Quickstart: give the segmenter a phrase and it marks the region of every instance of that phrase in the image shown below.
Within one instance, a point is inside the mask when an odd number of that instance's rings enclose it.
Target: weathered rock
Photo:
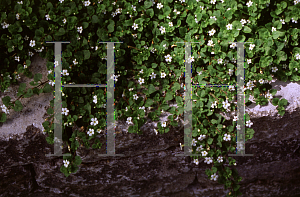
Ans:
[[[98,157],[98,153],[106,154],[106,138],[102,133],[99,138],[103,145],[100,150],[88,150],[81,146],[76,153],[82,158],[82,162],[77,173],[73,174],[66,178],[59,168],[63,165],[63,157],[46,157],[45,154],[54,153],[54,146],[47,143],[40,126],[44,121],[43,117],[33,125],[21,121],[26,119],[24,114],[20,114],[19,118],[12,119],[9,115],[9,121],[4,123],[0,127],[0,196],[85,196],[147,196],[159,197],[170,196],[175,197],[204,196],[215,197],[224,196],[229,190],[225,190],[223,185],[208,179],[204,171],[212,166],[204,163],[204,159],[199,159],[199,165],[193,164],[191,157],[180,157],[174,155],[183,153],[178,144],[184,142],[182,117],[178,128],[172,127],[167,134],[155,134],[154,130],[158,121],[152,121],[148,119],[147,123],[141,128],[143,135],[127,133],[128,126],[125,120],[117,120],[116,125],[116,154],[125,154],[125,157]],[[288,107],[289,111],[282,117],[278,117],[274,112],[266,116],[249,114],[253,123],[252,127],[255,131],[254,137],[246,142],[246,153],[255,155],[252,157],[233,157],[237,162],[236,168],[243,179],[240,183],[243,196],[295,197],[300,195],[300,166],[299,107],[289,107],[296,102],[291,102],[292,96],[297,97],[298,91],[287,91],[288,86],[296,84],[287,81],[276,94],[289,101]],[[167,120],[169,113],[165,111],[159,121]],[[31,97],[32,108],[37,98]],[[3,130],[14,124],[18,125],[9,130]],[[249,107],[245,110],[253,110],[258,113],[258,109]],[[263,106],[259,109],[266,112],[268,106]],[[68,153],[66,146],[62,153]],[[26,125],[26,129],[22,129],[21,124]],[[289,92],[290,97],[282,92]],[[231,124],[230,120],[225,124]],[[42,113],[46,113],[45,109]],[[5,131],[5,135],[1,135]]]

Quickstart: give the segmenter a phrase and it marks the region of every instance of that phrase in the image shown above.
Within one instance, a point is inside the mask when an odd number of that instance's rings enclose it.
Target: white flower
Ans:
[[[3,112],[7,114],[9,114],[9,111],[7,107],[3,104],[1,107]]]
[[[202,156],[206,156],[208,153],[205,151],[200,152],[202,153]]]
[[[230,141],[231,140],[231,136],[228,134],[224,134],[223,140],[228,141]]]
[[[219,156],[217,160],[219,163],[223,162],[223,157],[221,156]]]
[[[20,14],[18,12],[16,15],[16,19],[19,20],[20,18]]]
[[[247,59],[247,63],[250,64],[251,62],[252,64],[251,59]]]
[[[162,72],[161,74],[161,78],[165,78],[166,74],[167,73]]]
[[[210,157],[206,157],[204,163],[205,163],[209,164],[213,162],[212,158]]]
[[[242,20],[240,21],[242,25],[243,27],[245,23],[246,23],[248,22],[244,19],[240,19]]]
[[[236,43],[232,43],[230,46],[230,48],[235,48],[237,44]]]
[[[86,133],[90,136],[92,136],[94,133],[94,129],[89,128],[89,131]]]
[[[91,118],[91,122],[92,121],[90,124],[94,126],[95,126],[99,123],[98,122],[97,118]]]
[[[166,32],[165,30],[165,27],[161,26],[159,30],[161,31],[161,35],[162,34]]]
[[[74,66],[75,65],[79,63],[75,60],[77,59],[74,59],[73,62]]]
[[[29,45],[32,47],[35,46],[35,40],[31,40]]]
[[[77,27],[77,31],[80,33],[82,33],[83,29],[81,25],[80,27]]]
[[[196,146],[196,142],[197,142],[194,138],[192,141],[192,146]]]
[[[285,24],[285,23],[284,19],[281,19],[279,20],[283,23],[281,24]]]
[[[134,94],[133,96],[136,101],[138,98],[137,94]]]
[[[197,166],[199,163],[198,159],[194,159],[193,163],[194,162]]]
[[[222,60],[221,58],[217,60],[218,62],[218,64],[222,64],[223,58]]]
[[[139,79],[140,86],[143,82],[144,84],[144,79],[140,78]]]
[[[64,0],[59,0],[61,4]]]
[[[66,18],[64,18],[63,21],[64,25],[67,21]]]
[[[1,23],[3,29],[4,29],[9,27],[9,23],[8,25],[6,22],[2,22],[4,23]]]
[[[143,107],[139,107],[139,109],[143,109],[145,113],[146,111],[144,105]]]
[[[201,145],[198,147],[197,147],[196,151],[200,152],[203,148],[203,146]]]
[[[98,129],[96,130],[98,131],[96,132],[101,133],[102,130]]]
[[[169,26],[172,27],[173,27],[173,23],[171,22],[169,22]]]
[[[157,136],[158,132],[155,128],[154,131],[156,134]]]
[[[69,110],[66,108],[62,108],[62,114],[68,115]]]
[[[297,23],[297,21],[292,18],[291,18],[293,23]]]
[[[247,121],[246,122],[246,126],[250,127],[252,127],[250,126],[254,124],[251,122],[251,120]]]
[[[246,4],[248,7],[249,7],[254,3],[250,1]]]
[[[272,32],[275,31],[277,31],[275,27],[272,27]]]
[[[28,52],[28,55],[32,57],[34,54],[33,52]]]
[[[154,74],[154,72],[150,75],[151,79],[156,78],[156,74]]]
[[[28,68],[27,67],[26,63],[24,66],[24,69]],[[48,72],[49,72],[49,71],[48,70]]]
[[[51,79],[49,82],[50,85],[54,86],[55,82],[54,83]]]
[[[252,50],[255,46],[255,44],[250,44],[249,50]]]
[[[134,23],[132,27],[132,29],[133,27],[135,31],[138,27],[138,24]]]
[[[268,98],[266,99],[271,100],[273,97],[273,95],[269,93],[268,92],[265,96],[265,98]]]
[[[237,121],[238,117],[236,116],[235,115],[233,121]]]
[[[240,128],[241,130],[240,125],[235,126],[237,127],[237,130],[240,130]]]
[[[218,176],[218,174],[217,176],[215,172],[212,176],[211,174],[211,180],[212,178],[215,182],[217,180]]]
[[[178,0],[182,3],[186,1],[184,0]]]
[[[63,160],[64,166],[67,168],[70,163],[68,160]]]
[[[168,55],[164,57],[166,58],[165,61],[167,62],[171,62],[172,60],[172,58],[169,53]]]
[[[227,30],[232,30],[232,24],[227,24],[229,25],[226,25]]]
[[[230,107],[230,102],[229,104],[227,99],[225,103],[225,101],[222,102],[223,106],[223,108],[228,109],[226,108]]]
[[[160,3],[158,3],[157,6],[158,9],[160,9],[164,6]]]
[[[84,1],[84,6],[89,6],[91,2],[88,0],[89,1]]]
[[[210,32],[209,30],[209,36],[213,36],[216,32],[215,28],[214,30],[213,28]]]
[[[231,85],[229,87],[229,91],[235,91],[235,87]]]
[[[58,65],[58,61],[55,61],[54,64],[56,68]]]
[[[139,73],[143,73],[143,69],[142,68],[140,72],[139,70]]]
[[[213,41],[211,40],[209,40],[207,45],[209,46],[213,46],[211,47],[215,46],[213,45]]]
[[[295,56],[295,57],[298,61],[300,58],[300,54],[298,52]]]
[[[166,127],[166,122],[163,122],[162,125],[162,127]]]
[[[261,78],[259,81],[260,84],[263,84],[264,82],[263,78],[262,80]]]
[[[198,137],[198,140],[201,141],[206,138],[206,135],[200,135],[200,137]]]
[[[126,123],[129,124],[133,124],[132,121],[132,117],[128,117]]]
[[[216,3],[216,0],[210,0],[212,1],[209,3],[214,4]]]
[[[62,71],[64,76],[68,76],[70,74],[66,71],[68,70],[63,69],[65,70]]]
[[[279,69],[277,67],[272,67],[272,72],[275,72]]]
[[[19,56],[15,56],[15,61],[16,59],[19,63],[20,60],[20,57]]]
[[[212,108],[216,107],[217,109],[217,101],[214,101],[211,106],[211,108]]]
[[[217,16],[210,16],[210,19],[215,19],[215,22],[217,20],[216,17]]]
[[[45,14],[46,20],[51,20],[50,16],[49,15],[48,13],[46,16]]]
[[[200,9],[203,10],[205,8],[202,6],[200,6]]]

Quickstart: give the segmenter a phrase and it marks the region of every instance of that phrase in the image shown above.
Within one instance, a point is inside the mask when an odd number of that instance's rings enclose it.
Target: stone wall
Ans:
[[[116,121],[116,154],[125,154],[125,157],[98,157],[97,153],[106,153],[106,140],[104,135],[100,136],[100,140],[103,144],[101,150],[88,150],[83,147],[79,148],[76,153],[82,158],[82,163],[77,172],[66,178],[59,170],[63,163],[63,157],[46,157],[45,154],[54,153],[54,146],[47,143],[41,126],[46,116],[46,110],[49,105],[49,101],[53,99],[53,94],[49,93],[24,99],[25,108],[20,112],[11,112],[7,121],[0,126],[0,196],[30,196],[34,197],[55,196],[120,196],[187,197],[191,196],[208,197],[217,197],[224,196],[227,192],[223,185],[208,179],[204,171],[212,166],[204,163],[204,159],[200,159],[198,165],[194,164],[190,157],[179,157],[174,155],[183,153],[178,143],[184,143],[182,117],[177,128],[172,127],[167,134],[155,134],[154,130],[158,121],[154,122],[149,119],[146,124],[141,128],[143,135],[127,133],[128,126],[125,121]],[[300,165],[299,108],[294,101],[300,91],[295,91],[300,87],[298,83],[275,81],[271,84],[279,89],[276,96],[287,99],[289,103],[287,107],[288,112],[282,117],[278,116],[270,104],[266,106],[247,106],[246,110],[249,114],[253,123],[252,127],[255,131],[254,137],[246,142],[246,153],[255,155],[251,157],[234,157],[237,161],[236,168],[243,179],[240,183],[243,196],[295,197],[300,195]],[[31,68],[33,72],[41,72],[46,75],[46,61],[35,55]],[[14,86],[10,92],[0,93],[1,98],[7,95],[14,96],[17,90]],[[165,112],[161,116],[159,121],[167,120],[169,113]],[[233,114],[220,113],[229,119]],[[68,152],[65,147],[63,153]],[[232,123],[228,120],[228,124]]]

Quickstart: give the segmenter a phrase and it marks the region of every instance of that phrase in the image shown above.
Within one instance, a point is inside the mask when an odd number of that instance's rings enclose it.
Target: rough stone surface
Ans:
[[[66,178],[59,170],[63,163],[63,157],[46,157],[45,154],[54,153],[54,146],[47,143],[44,135],[39,125],[43,123],[44,119],[37,119],[34,125],[26,121],[27,117],[20,113],[20,117],[4,123],[0,128],[0,196],[28,196],[32,197],[77,196],[114,196],[180,197],[198,196],[203,197],[215,197],[224,196],[227,192],[222,184],[208,180],[205,170],[212,166],[204,163],[204,159],[199,159],[199,165],[193,164],[191,157],[178,157],[174,155],[183,153],[178,144],[184,142],[182,117],[178,128],[172,127],[167,134],[155,134],[153,130],[156,126],[158,121],[154,122],[148,119],[147,124],[142,127],[143,135],[127,133],[128,126],[125,121],[116,121],[116,154],[125,154],[125,157],[98,157],[97,153],[106,154],[106,140],[104,134],[100,135],[100,141],[104,144],[99,151],[91,150],[80,147],[76,153],[82,158],[82,162],[77,173],[73,174]],[[277,94],[290,101],[286,109],[292,109],[282,117],[278,117],[275,112],[265,116],[258,113],[259,109],[266,112],[270,109],[266,106],[256,109],[249,106],[246,110],[254,110],[258,115],[250,115],[255,133],[254,137],[246,142],[246,153],[255,155],[251,157],[234,157],[237,162],[236,168],[243,179],[240,183],[243,196],[290,197],[300,196],[300,166],[299,107],[289,107],[296,103],[292,99],[298,96],[299,91],[286,91],[288,87],[292,86],[297,88],[296,83],[276,81],[283,84]],[[164,112],[159,121],[166,120],[170,113]],[[9,130],[4,130],[10,125],[17,124]],[[41,117],[36,110],[34,117]],[[37,99],[30,100],[33,104]],[[10,132],[2,135],[3,131]],[[68,152],[65,147],[63,153]],[[49,107],[49,102],[53,97],[46,103]],[[231,124],[230,120],[225,124]],[[26,128],[19,126],[24,124]]]

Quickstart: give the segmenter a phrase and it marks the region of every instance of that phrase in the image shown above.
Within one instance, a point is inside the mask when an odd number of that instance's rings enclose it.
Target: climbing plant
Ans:
[[[297,39],[299,32],[297,26],[300,4],[298,0],[280,1],[256,0],[252,1],[236,0],[183,0],[177,1],[169,0],[143,1],[121,0],[117,1],[47,0],[40,1],[32,0],[17,1],[1,0],[1,38],[0,42],[1,54],[1,92],[6,91],[8,87],[15,84],[19,85],[18,98],[13,102],[9,96],[2,98],[2,111],[0,121],[4,123],[10,110],[21,111],[23,107],[20,100],[38,94],[53,92],[55,84],[54,66],[59,63],[54,61],[54,45],[45,41],[67,41],[71,43],[62,45],[62,84],[107,84],[106,72],[107,45],[98,42],[124,42],[114,44],[115,64],[115,96],[118,101],[115,105],[117,119],[125,119],[129,125],[128,132],[142,134],[140,128],[146,121],[146,108],[156,110],[147,114],[153,121],[158,121],[162,110],[171,112],[167,122],[159,122],[155,131],[162,135],[168,132],[171,126],[178,126],[177,118],[184,113],[184,95],[180,95],[179,90],[184,87],[177,82],[185,73],[185,44],[176,42],[201,42],[192,44],[192,55],[188,59],[192,64],[192,84],[228,84],[228,87],[192,87],[193,112],[192,153],[202,154],[201,158],[193,156],[193,162],[198,165],[200,159],[205,158],[204,162],[212,166],[205,171],[209,179],[220,182],[232,190],[226,196],[240,196],[239,183],[242,179],[235,168],[224,167],[225,162],[236,165],[235,159],[227,156],[229,152],[233,152],[240,146],[236,144],[236,116],[229,127],[224,125],[224,118],[215,113],[216,108],[222,111],[235,111],[236,79],[235,75],[237,50],[235,42],[253,42],[245,44],[245,83],[244,89],[246,106],[254,102],[259,105],[265,105],[270,101],[276,106],[279,114],[283,117],[288,100],[273,98],[277,91],[270,85],[272,79],[299,81],[299,68],[300,50]],[[99,133],[104,132],[106,125],[105,107],[107,92],[106,88],[62,88],[63,139],[72,155],[68,157],[64,156],[61,171],[67,177],[78,170],[82,158],[74,154],[80,145],[98,150],[102,145],[97,137]],[[28,69],[31,64],[31,57],[36,53],[47,59],[48,81],[41,81],[42,74],[33,75]],[[47,142],[54,144],[54,98],[47,112],[50,116],[43,124]],[[255,135],[249,115],[245,114],[246,126],[246,141]],[[29,84],[34,88],[29,88],[23,83],[17,82],[21,73],[34,80]],[[68,136],[66,131],[75,123],[85,131],[77,131]],[[175,100],[178,107],[169,107],[166,102]],[[131,82],[126,79],[134,77]]]

